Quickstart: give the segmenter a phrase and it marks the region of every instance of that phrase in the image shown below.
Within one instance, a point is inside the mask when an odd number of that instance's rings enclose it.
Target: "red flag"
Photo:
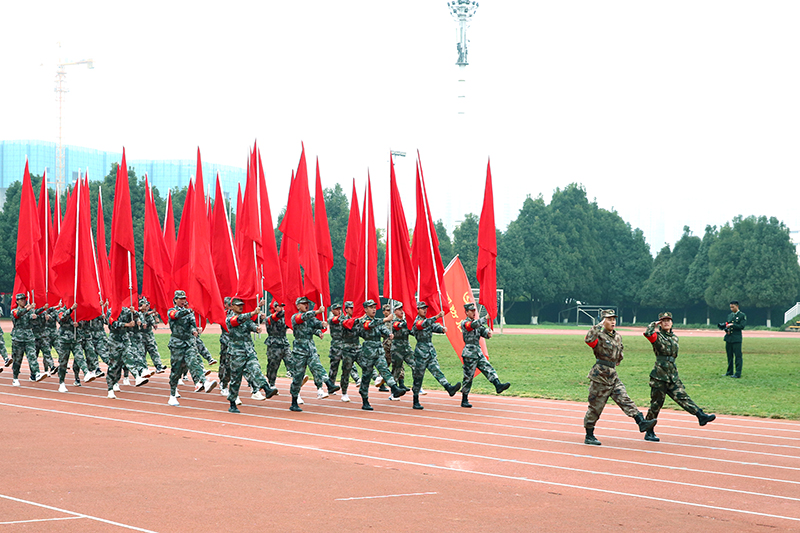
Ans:
[[[260,195],[256,166],[248,162],[247,181],[242,204],[237,213],[237,247],[239,274],[237,296],[245,301],[245,307],[252,309],[256,305],[262,294],[261,265],[263,256],[260,225],[261,221],[258,202],[259,193]],[[252,163],[252,153],[250,159]]]
[[[318,158],[316,164],[316,178],[314,220],[316,241],[322,285],[321,290],[323,297],[324,305],[330,305],[331,301],[329,281],[329,272],[333,268],[334,262],[331,240],[323,189],[322,189]]]
[[[43,174],[38,203],[38,220],[40,231],[40,239],[38,245],[41,258],[41,264],[44,276],[44,296],[47,304],[54,306],[58,304],[60,297],[53,289],[52,255],[55,242],[50,209],[49,192],[47,186],[46,169]]]
[[[60,232],[62,220],[61,204],[60,195],[61,191],[56,190],[55,201],[54,213],[53,214],[54,220],[53,224],[55,237],[54,246]]]
[[[188,251],[192,245],[192,213],[195,207],[194,181],[190,181],[188,186],[183,208],[175,246],[176,250],[180,249],[182,253],[172,257],[172,265],[173,290],[178,289],[184,290],[189,281],[188,261],[189,257]]]
[[[238,254],[238,218],[240,213],[242,212],[243,202],[241,183],[239,183],[238,186],[237,199],[235,215],[236,217],[236,231],[234,235],[234,242],[235,248]]]
[[[407,224],[401,199],[397,185],[392,157],[390,153],[390,206],[384,274],[384,297],[396,301],[402,302],[407,313],[413,314],[416,302],[416,273],[411,260],[410,242]]]
[[[447,300],[446,291],[443,284],[444,269],[439,250],[439,244],[429,207],[420,161],[417,165],[416,200],[416,221],[412,245],[412,261],[417,272],[419,300],[426,302],[431,309],[429,316],[436,314],[442,309]]]
[[[446,268],[444,276],[444,283],[447,289],[447,293],[457,299],[453,301],[449,295],[444,317],[444,323],[447,328],[446,334],[451,345],[463,364],[462,354],[464,343],[461,328],[461,321],[467,318],[464,309],[464,303],[475,303],[469,281],[459,257],[457,255]],[[488,359],[488,351],[485,339],[481,337],[478,341],[484,354]],[[480,371],[476,370],[475,375]]]
[[[238,286],[238,268],[230,226],[225,206],[225,202],[218,173],[217,178],[213,214],[214,224],[211,237],[211,251],[214,268],[220,292],[224,296],[234,296]]]
[[[164,241],[171,261],[173,260],[176,246],[176,232],[171,191],[169,191],[166,206],[165,218],[163,230]]]
[[[154,200],[147,175],[145,173],[145,218],[144,225],[143,274],[142,295],[148,298],[153,309],[160,315],[164,322],[172,302],[171,285],[171,274],[172,268],[170,256],[165,243]]]
[[[138,293],[138,285],[135,262],[135,246],[132,219],[132,212],[125,151],[123,147],[122,161],[117,170],[117,177],[115,188],[111,233],[110,262],[112,288],[110,295],[111,313],[113,317],[118,317],[123,307],[130,306],[136,308],[136,301],[134,295]]]
[[[344,300],[356,303],[354,299],[358,291],[358,287],[362,285],[357,275],[357,267],[361,226],[361,218],[354,179],[351,198],[351,203],[344,253],[346,264]]]
[[[76,320],[90,320],[102,314],[99,298],[100,289],[98,280],[92,239],[91,224],[90,201],[88,187],[79,180],[76,183],[75,189],[68,201],[67,211],[63,221],[62,231],[53,253],[53,268],[55,279],[55,290],[60,294],[64,305],[69,308],[74,303],[78,304],[75,314]]]
[[[26,158],[21,194],[15,264],[16,272],[24,292],[30,291],[32,295],[29,301],[33,304],[37,299],[43,306],[45,302],[45,283],[41,260],[41,254],[39,250],[39,243],[41,235],[37,213],[37,206],[29,172],[29,166]]]
[[[99,277],[99,283],[103,300],[108,300],[112,286],[108,254],[106,246],[106,239],[104,215],[102,200],[102,190],[98,189],[98,202],[96,226],[96,248]]]
[[[258,197],[259,203],[262,251],[261,273],[263,280],[263,289],[269,292],[275,298],[282,299],[284,291],[277,246],[266,183],[261,157],[260,150],[258,148],[258,184],[259,188]]]
[[[281,243],[279,258],[280,258],[284,293],[285,313],[287,324],[291,326],[289,318],[297,311],[295,300],[303,294],[303,283],[300,262],[299,244],[289,238],[284,234]],[[295,178],[294,171],[292,171],[290,191],[294,188]],[[286,215],[285,213],[282,223],[286,221]]]
[[[497,304],[496,291],[497,287],[496,274],[496,268],[497,250],[492,181],[490,163],[488,161],[484,200],[479,225],[478,243],[477,280],[480,286],[479,303],[484,306],[492,320],[491,325],[497,316]]]
[[[380,296],[377,273],[377,239],[372,200],[371,182],[368,174],[367,186],[364,200],[362,221],[359,242],[358,257],[355,270],[358,283],[353,298],[354,306],[358,306],[368,299],[380,302]]]

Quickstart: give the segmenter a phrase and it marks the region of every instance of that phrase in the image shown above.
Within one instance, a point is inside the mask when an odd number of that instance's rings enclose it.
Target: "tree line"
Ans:
[[[526,199],[518,214],[504,231],[497,230],[498,254],[498,287],[505,289],[506,313],[518,322],[535,322],[541,316],[551,321],[558,320],[560,312],[579,303],[615,306],[631,322],[642,307],[671,309],[679,322],[691,310],[703,305],[707,317],[727,308],[731,299],[740,301],[743,308],[765,309],[768,321],[773,308],[797,302],[800,289],[800,264],[787,227],[775,218],[739,216],[719,227],[707,226],[703,237],[693,236],[688,226],[674,248],[666,245],[653,257],[640,229],[634,229],[614,211],[609,211],[588,200],[584,187],[574,183],[562,189],[556,188],[548,205],[541,196]],[[344,251],[350,202],[339,184],[324,190],[334,258],[329,280],[333,300],[341,300],[344,290],[345,270]],[[444,263],[458,255],[474,288],[476,281],[478,222],[476,214],[466,214],[450,236],[441,220],[435,224]],[[12,292],[21,181],[10,185],[0,220],[0,292]],[[134,229],[136,236],[138,278],[141,282],[144,217],[144,180],[128,169]],[[91,181],[93,226],[96,227],[98,185],[102,190],[107,240],[110,235],[117,164],[101,181]],[[178,228],[187,188],[172,193],[174,216]],[[382,285],[385,248],[384,230],[378,229],[378,278]],[[167,199],[154,187],[154,198],[162,223]],[[42,176],[31,176],[34,190],[38,196]],[[527,320],[512,310],[516,306],[530,314]],[[65,211],[66,199],[62,196],[61,205]],[[282,234],[275,229],[278,244]],[[230,221],[235,231],[235,214]]]

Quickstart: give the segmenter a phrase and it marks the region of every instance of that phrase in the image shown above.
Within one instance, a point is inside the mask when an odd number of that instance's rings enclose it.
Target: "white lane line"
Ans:
[[[43,508],[71,515],[76,518],[83,518],[128,529],[145,533],[157,533],[157,532],[117,522],[98,517],[75,512],[43,504],[6,495],[0,494],[0,498]]]
[[[386,498],[403,497],[412,496],[431,495],[435,495],[439,492],[424,492],[422,493],[418,493],[400,494],[390,495],[370,496],[360,497],[342,498],[338,498],[333,501],[349,501],[356,500],[377,499]]]
[[[78,516],[70,516],[72,517],[52,518],[42,519],[24,520],[5,522],[0,522],[0,525],[10,525],[28,523],[42,522],[57,521],[70,520],[83,519],[86,517]]]
[[[59,411],[0,403],[0,404],[25,409],[85,418],[104,420],[114,422],[182,432],[219,438],[224,438],[288,448],[333,454],[349,458],[356,457],[367,460],[379,461],[404,465],[503,479],[520,481],[555,487],[559,487],[642,499],[706,509],[712,509],[726,512],[757,516],[800,522],[800,518],[710,505],[687,501],[669,499],[657,496],[652,496],[570,484],[488,472],[455,468],[441,465],[421,463],[416,462],[324,448],[308,445],[302,445],[226,434],[129,420]],[[159,413],[140,412],[144,414],[157,414]],[[225,423],[214,420],[215,423]],[[511,462],[506,459],[502,462]]]
[[[629,464],[633,461],[591,455],[583,453],[555,451],[498,444],[459,440],[429,435],[415,435],[403,433],[410,436],[455,442],[531,452],[591,459],[616,463]],[[658,451],[609,446],[603,446],[607,450],[634,451],[654,455],[663,455],[668,458],[680,457],[696,460],[706,460],[724,463],[762,467],[769,467],[782,470],[800,471],[800,467],[793,467],[722,459]],[[648,467],[700,473],[715,474],[723,476],[793,484],[800,484],[798,481],[749,475],[730,472],[694,469],[657,463],[637,462],[635,464]],[[505,434],[417,424],[416,427],[436,430],[453,431],[507,438],[513,438],[579,446],[585,451],[586,445],[581,443],[536,437],[520,436]],[[393,431],[308,420],[281,418],[281,420],[291,421],[300,424],[305,424],[395,435]],[[90,404],[54,398],[45,398],[37,396],[14,395],[6,393],[11,396],[57,402],[80,406],[88,406],[127,412],[163,414],[159,412],[141,411],[99,404]],[[213,413],[219,413],[218,410],[199,407],[185,407],[181,408]],[[231,422],[231,424],[249,428],[264,428],[264,426]],[[148,405],[162,405],[143,400],[130,399],[127,401]],[[243,413],[239,416],[263,418],[261,414]],[[165,414],[163,415],[194,420],[207,420],[184,416]],[[369,419],[397,425],[408,425],[401,422]],[[319,416],[353,419],[335,414],[324,414]],[[210,400],[198,399],[194,401],[206,403],[217,403]],[[259,408],[280,411],[282,409],[259,406]],[[138,392],[138,395],[155,396],[150,394]],[[96,397],[87,394],[77,393],[92,398]],[[779,456],[796,459],[794,456]],[[715,450],[725,450],[721,448],[711,448]],[[305,432],[298,432],[305,435],[311,433]],[[293,430],[277,430],[282,431],[293,432]]]
[[[638,476],[541,463],[481,455],[480,459],[488,461],[557,470],[620,478],[687,487],[685,486],[740,494],[800,502],[800,498],[748,491],[730,488]],[[203,422],[285,433],[297,435],[363,444],[364,440],[356,438],[260,426],[255,426],[233,422],[228,422],[215,419],[208,419],[129,409],[111,408],[110,409],[139,414],[157,415],[184,420],[198,421]],[[438,454],[463,456],[462,452],[444,450],[377,441],[373,441],[374,445],[396,448],[418,452],[424,452]],[[51,412],[89,418],[96,418],[104,420],[119,421],[140,425],[148,425],[140,422],[86,414],[72,413],[52,410]],[[32,407],[22,407],[28,409],[48,412],[47,409]],[[408,437],[419,437],[419,435],[403,434]],[[472,445],[476,443],[465,441],[458,441]],[[524,448],[516,448],[522,451],[529,451]],[[673,468],[673,470],[685,470],[682,468]],[[160,427],[155,425],[149,425],[153,427]]]

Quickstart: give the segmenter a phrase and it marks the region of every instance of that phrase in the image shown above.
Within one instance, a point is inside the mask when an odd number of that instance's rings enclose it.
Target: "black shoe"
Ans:
[[[599,446],[602,443],[597,439],[595,438],[594,433],[594,428],[586,428],[586,434],[584,443],[590,445],[595,445]]]
[[[266,385],[261,389],[263,390],[266,397],[268,399],[272,397],[277,394],[278,394],[278,392],[277,388],[272,388],[268,386],[270,385]]]
[[[459,382],[454,385],[450,385],[450,384],[446,385],[445,388],[450,396],[453,397],[461,388],[461,382]]]
[[[302,410],[299,406],[297,402],[297,396],[293,396],[292,399],[292,403],[290,407],[290,411],[298,412],[302,412]]]
[[[9,358],[5,360],[4,367],[8,367],[13,363],[13,359],[11,358]]]
[[[236,402],[234,401],[230,401],[230,406],[228,410],[231,413],[240,413],[240,411],[236,405]]]
[[[399,386],[400,385],[395,385],[390,389],[393,397],[398,398],[402,397],[407,391],[408,390],[404,388]]]
[[[638,413],[634,418],[639,428],[639,431],[643,433],[650,430],[657,424],[657,420],[653,419],[654,420],[645,420],[642,414]]]
[[[728,372],[723,376],[726,377],[732,377],[733,375],[733,373],[732,372]]]
[[[385,383],[382,383],[379,389],[379,392],[390,392],[391,389],[388,388]]]
[[[700,426],[704,426],[708,423],[714,421],[717,417],[713,414],[705,414],[701,409],[696,415],[698,419]]]
[[[101,378],[105,376],[105,373],[101,370],[98,368],[96,371],[96,378]]]
[[[416,392],[414,395],[413,402],[413,409],[420,410],[424,409],[424,408],[419,402],[419,396]]]
[[[368,400],[364,399],[363,398],[362,403],[363,401],[361,409],[364,410],[368,411],[372,411],[374,410],[372,406],[369,404]]]
[[[644,440],[654,442],[659,442],[660,440],[652,430],[649,430],[645,432]]]
[[[341,387],[337,385],[332,381],[329,379],[326,383],[328,391],[329,394],[333,394],[334,392],[339,391]]]
[[[462,393],[462,397],[461,406],[463,408],[471,408],[472,406],[468,401],[468,393]]]
[[[411,389],[404,384],[404,380],[398,380],[398,387],[405,390],[407,392],[411,391]]]
[[[502,384],[498,378],[494,383],[496,389],[496,393],[499,394],[511,387],[509,382],[503,383]]]
[[[732,377],[736,379],[737,379],[741,378],[741,375],[739,374],[734,374]]]

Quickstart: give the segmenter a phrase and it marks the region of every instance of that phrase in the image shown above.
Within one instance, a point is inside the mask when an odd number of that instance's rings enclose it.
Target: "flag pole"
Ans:
[[[369,232],[369,227],[368,198],[367,198],[369,191],[369,173],[367,185],[365,188],[364,207],[364,226],[365,240],[364,244],[365,250],[364,276],[365,290],[365,296],[364,294],[365,302],[369,297],[369,273],[368,275],[369,267],[368,263],[369,257],[369,241],[370,237]]]
[[[102,290],[100,280],[95,242],[95,237],[92,232],[91,244],[92,242],[92,253],[95,271],[98,282],[98,294],[101,304],[101,313],[102,311]],[[98,201],[101,202],[100,196],[98,196]],[[92,230],[90,227],[90,233]],[[100,195],[100,188],[99,193]]]
[[[49,225],[48,223],[50,215],[50,210],[49,193],[47,185],[46,167],[43,173],[44,192],[47,200],[46,205],[46,209],[44,225],[45,229],[45,303],[49,303]]]
[[[78,187],[77,193],[76,212],[76,224],[75,247],[75,269],[74,282],[73,303],[77,303],[78,272],[79,256],[79,238],[80,216],[80,206],[81,202],[80,193],[81,187],[80,168],[78,171],[78,178],[76,186]],[[77,324],[77,307],[73,317],[73,324]],[[77,337],[77,326],[73,325],[74,335],[75,340]]]
[[[390,309],[393,317],[394,313],[393,284],[392,267],[393,266],[392,257],[392,218],[391,183],[392,183],[391,179],[393,168],[393,161],[391,151],[390,154],[390,197],[388,202],[387,217],[386,247],[389,269],[389,299]]]

